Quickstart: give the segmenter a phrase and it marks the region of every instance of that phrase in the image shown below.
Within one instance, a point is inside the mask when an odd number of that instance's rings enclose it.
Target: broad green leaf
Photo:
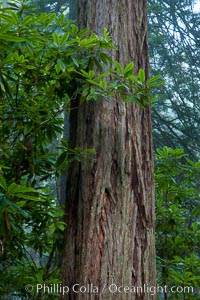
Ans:
[[[60,59],[57,59],[57,65],[59,66],[60,70],[62,70],[64,72],[66,68],[66,66],[64,62]]]
[[[79,29],[78,28],[76,25],[72,24],[71,27],[72,32],[75,36],[77,34]]]
[[[43,273],[39,273],[35,274],[36,279],[38,283],[43,283]]]
[[[62,232],[64,230],[66,226],[64,222],[57,222],[57,225],[56,223],[57,228],[61,230]]]
[[[138,98],[133,94],[131,94],[127,96],[125,100],[125,102],[136,103],[138,103]]]
[[[2,81],[0,79],[0,86],[1,90],[5,93],[6,91],[5,87]]]
[[[21,186],[23,187],[18,187],[18,189],[17,193],[31,193],[35,192],[35,189],[31,187],[25,187]]]
[[[58,64],[56,64],[55,67],[56,73],[59,74],[60,72],[60,68]]]
[[[16,204],[17,205],[20,207],[23,207],[26,203],[26,201],[17,201]]]
[[[151,77],[151,78],[147,80],[147,84],[152,83],[158,80],[159,78],[160,80],[160,75],[155,75],[157,76]]]
[[[111,55],[110,57],[108,54],[102,52],[98,54],[98,55],[103,62],[103,63],[107,64],[107,63],[112,61]]]
[[[19,25],[19,18],[17,14],[12,11],[10,11],[10,16],[12,17],[13,23],[13,24],[18,25]]]
[[[60,38],[58,34],[54,32],[52,35],[53,37],[54,42],[58,45],[60,44]]]
[[[100,80],[99,84],[101,88],[106,89],[107,87],[107,82],[105,81]]]
[[[29,24],[33,24],[32,23],[35,19],[35,17],[31,15],[27,15],[29,16],[25,16],[22,21],[22,25],[25,26]]]
[[[128,76],[133,75],[133,70],[134,72],[133,67],[134,69],[134,64],[135,63],[131,62],[125,67],[124,72],[124,76],[126,77],[130,77]]]
[[[165,82],[163,81],[159,81],[157,82],[148,84],[149,87],[157,87],[165,84]]]
[[[133,82],[133,84],[139,85],[138,84],[139,82],[137,77],[133,75],[131,75],[127,77]]]
[[[45,200],[38,196],[34,196],[28,195],[22,193],[18,195],[18,197],[23,199],[30,200],[38,202],[44,202]]]
[[[200,206],[196,208],[192,211],[192,216],[194,217],[200,214]]]
[[[6,192],[7,190],[7,186],[6,181],[2,174],[0,172],[0,185]]]
[[[82,69],[78,72],[77,73],[81,75],[82,75],[86,78],[91,79],[89,74],[87,72]]]
[[[194,222],[192,225],[193,230],[196,231],[198,230],[199,226],[198,222]]]
[[[15,183],[10,184],[8,187],[8,191],[7,189],[8,194],[13,194],[17,192],[18,190],[18,185]]]
[[[0,34],[0,40],[3,39],[1,40],[12,42],[24,42],[25,40],[25,39],[20,37],[14,36],[7,34],[4,35]]]
[[[140,69],[138,73],[138,77],[142,84],[143,83],[145,82],[145,71],[142,69]]]
[[[77,59],[73,56],[71,56],[72,60],[76,67],[79,67],[79,63]]]
[[[159,86],[165,84],[165,82],[161,80],[158,79],[160,79],[160,75],[156,75],[158,76],[151,77],[148,81],[147,79],[147,82],[146,82],[149,87],[153,87],[156,86],[154,87]]]
[[[67,151],[64,151],[58,158],[56,162],[56,168],[58,168],[63,164],[67,157],[68,153]]]
[[[52,234],[53,233],[56,231],[56,227],[54,223],[49,226],[49,230]]]
[[[53,217],[63,217],[64,213],[64,208],[63,207],[59,209],[57,208],[53,214]]]
[[[28,217],[29,215],[29,213],[25,210],[20,207],[20,206],[13,202],[9,201],[7,201],[7,203],[12,209],[14,211],[17,213],[19,213],[25,217]]]
[[[95,74],[96,73],[92,70],[90,70],[88,74],[89,79],[93,79]]]
[[[64,23],[65,19],[65,15],[63,13],[61,14],[60,15],[60,19],[61,23]]]
[[[32,131],[34,127],[33,126],[32,122],[27,123],[24,127],[24,134],[26,135]]]
[[[114,64],[116,68],[120,75],[121,74],[122,75],[123,74],[123,70],[121,64],[119,62],[115,61],[114,60]]]
[[[69,37],[69,32],[65,33],[61,38],[60,36],[60,45],[61,45],[65,44]]]

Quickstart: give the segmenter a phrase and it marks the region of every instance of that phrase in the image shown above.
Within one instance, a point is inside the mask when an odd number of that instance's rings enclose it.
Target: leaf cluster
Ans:
[[[175,149],[165,147],[162,149],[157,150],[155,163],[156,195],[156,232],[157,266],[158,280],[160,285],[175,286],[192,286],[197,292],[199,285],[199,261],[200,255],[198,246],[200,237],[199,218],[200,211],[199,200],[199,184],[197,180],[200,175],[200,162],[194,162],[188,158],[183,149],[179,148]],[[188,299],[198,299],[198,296],[192,295],[185,295],[181,294],[177,295],[166,295],[167,299],[183,299],[184,295]]]

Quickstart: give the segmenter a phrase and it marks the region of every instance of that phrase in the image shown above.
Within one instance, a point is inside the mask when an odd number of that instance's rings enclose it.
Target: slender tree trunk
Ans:
[[[57,194],[58,204],[63,205],[65,205],[66,201],[66,192],[67,174],[67,168],[60,176],[58,179]],[[69,135],[69,116],[67,112],[64,113],[64,118],[63,139],[66,140],[68,139]]]
[[[64,245],[62,273],[63,284],[71,289],[62,299],[157,299],[147,289],[155,284],[154,216],[153,164],[150,108],[146,109],[130,104],[124,104],[114,99],[109,101],[101,100],[96,102],[90,102],[81,106],[78,110],[74,110],[70,117],[70,135],[72,146],[78,146],[84,149],[89,148],[94,148],[96,153],[94,158],[85,157],[80,163],[75,162],[69,171],[67,190],[66,217],[67,226]],[[145,69],[147,77],[149,73],[147,35],[146,0],[79,0],[79,23],[81,28],[87,27],[101,35],[104,27],[108,28],[118,49],[112,53],[114,59],[118,60],[124,65],[131,61],[135,62],[136,71],[140,68]],[[75,287],[76,292],[80,286],[89,287],[90,291],[77,293],[73,292],[72,288],[75,283],[81,285]],[[112,293],[117,288],[113,285],[131,288]],[[99,288],[97,293],[95,287]]]

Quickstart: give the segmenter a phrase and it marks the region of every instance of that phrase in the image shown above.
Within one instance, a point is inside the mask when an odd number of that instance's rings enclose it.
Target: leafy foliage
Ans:
[[[198,243],[200,239],[199,216],[200,212],[199,199],[199,184],[197,180],[200,175],[200,162],[196,163],[189,159],[182,149],[173,149],[165,147],[161,150],[157,150],[156,159],[156,203],[157,209],[156,213],[157,219],[157,234],[156,238],[158,262],[157,266],[158,272],[158,280],[160,285],[175,286],[192,286],[197,291],[199,287],[200,276],[198,276],[200,270],[199,268],[200,256]],[[193,295],[173,294],[171,295],[165,295],[167,299],[183,299],[186,295],[186,299],[199,299],[199,294]]]

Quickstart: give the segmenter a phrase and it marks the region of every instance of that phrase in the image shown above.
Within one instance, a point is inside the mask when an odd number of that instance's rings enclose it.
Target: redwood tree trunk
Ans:
[[[140,106],[129,104],[123,104],[115,99],[108,101],[102,100],[95,102],[89,102],[77,110],[73,110],[70,119],[70,134],[72,146],[77,146],[83,148],[94,148],[96,152],[94,159],[86,157],[79,163],[74,163],[69,172],[67,188],[66,218],[67,226],[65,238],[63,257],[62,276],[63,284],[71,289],[63,299],[154,299],[157,298],[147,291],[148,287],[155,286],[154,214],[153,164],[150,108],[143,110]],[[145,69],[147,77],[149,71],[147,37],[146,0],[79,0],[79,23],[81,28],[86,27],[91,29],[97,33],[102,35],[103,27],[107,27],[118,50],[112,53],[114,59],[119,60],[123,65],[134,60],[136,71],[140,68]],[[72,287],[75,283],[85,287],[89,284],[90,291],[76,293],[72,291]],[[114,284],[118,287],[129,287],[126,291],[113,293],[115,286],[110,284]],[[134,291],[134,287],[142,287]]]

